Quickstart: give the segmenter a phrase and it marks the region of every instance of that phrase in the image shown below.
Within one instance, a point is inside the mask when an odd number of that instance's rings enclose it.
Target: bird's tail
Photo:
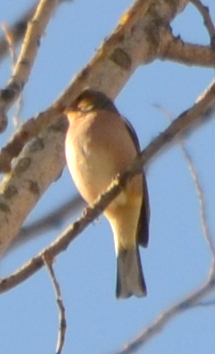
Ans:
[[[116,298],[127,298],[133,295],[139,297],[145,296],[147,292],[141,264],[140,256],[138,247],[128,250],[123,250],[119,252],[117,259],[117,275]]]

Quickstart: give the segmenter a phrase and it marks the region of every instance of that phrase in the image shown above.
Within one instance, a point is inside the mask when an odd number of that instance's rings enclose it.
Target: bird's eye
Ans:
[[[89,100],[85,99],[86,100],[81,100],[78,104],[78,109],[81,111],[86,112],[91,111],[94,107],[94,105]]]

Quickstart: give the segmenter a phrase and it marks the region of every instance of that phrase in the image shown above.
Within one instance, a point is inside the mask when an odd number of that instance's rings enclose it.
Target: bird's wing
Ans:
[[[147,247],[149,238],[149,220],[150,214],[149,201],[147,185],[144,171],[142,174],[143,186],[143,198],[140,215],[138,225],[137,234],[138,242],[141,246],[146,247]],[[130,122],[124,117],[122,117],[125,123],[126,128],[134,144],[138,155],[140,152],[140,146],[138,138],[136,133]]]
[[[137,151],[138,154],[140,151],[140,146],[138,138],[136,133],[133,127],[129,121],[124,117],[122,117],[123,120],[125,124],[127,130],[134,144]]]

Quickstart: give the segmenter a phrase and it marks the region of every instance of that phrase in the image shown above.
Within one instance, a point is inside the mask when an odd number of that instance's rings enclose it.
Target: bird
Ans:
[[[87,203],[92,204],[100,194],[104,193],[116,175],[124,171],[140,152],[140,147],[137,135],[129,121],[120,114],[112,100],[105,93],[89,88],[85,88],[70,105],[65,108],[64,112],[67,116],[69,123],[65,141],[65,152],[67,164],[74,183],[83,198]],[[117,274],[116,279],[116,297],[121,300],[131,296],[142,297],[148,295],[140,258],[139,245],[147,248],[149,236],[149,199],[145,175],[143,171],[131,179],[120,193],[105,209],[104,214],[110,224],[113,234],[116,257]]]

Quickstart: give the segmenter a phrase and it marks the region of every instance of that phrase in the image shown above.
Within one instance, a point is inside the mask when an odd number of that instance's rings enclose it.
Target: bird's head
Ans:
[[[118,112],[112,100],[102,92],[100,91],[93,90],[89,89],[85,89],[72,103],[70,106],[65,109],[65,113],[67,114],[68,112],[75,111],[86,113],[91,111],[104,109],[113,112],[118,113]]]

